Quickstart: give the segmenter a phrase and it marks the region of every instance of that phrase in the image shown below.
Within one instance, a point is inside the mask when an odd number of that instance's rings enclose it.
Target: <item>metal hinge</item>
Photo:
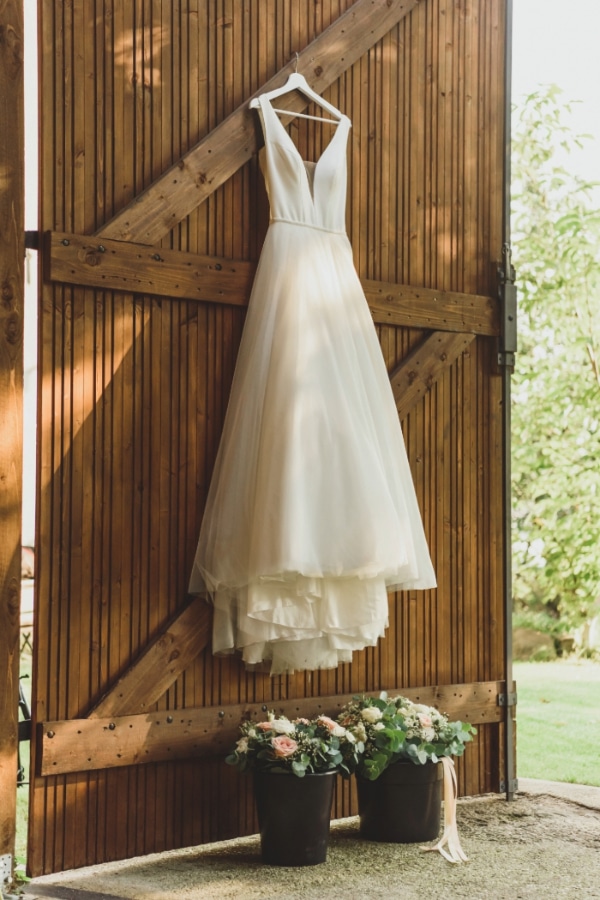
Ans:
[[[519,790],[518,779],[514,778],[508,782],[509,787],[507,789],[507,783],[504,779],[500,780],[499,787],[499,793],[515,793]]]
[[[39,231],[33,230],[25,230],[25,248],[28,249],[39,250],[40,238]]]
[[[30,719],[18,722],[18,742],[27,742],[31,740],[31,720]]]
[[[515,282],[516,273],[511,261],[512,250],[509,243],[504,243],[502,249],[502,264],[497,268],[498,286],[498,298],[500,302],[500,335],[498,355],[498,365],[514,368],[517,349],[517,290]]]
[[[503,707],[513,707],[517,705],[517,692],[508,692],[506,693],[499,693],[497,696],[497,705]]]

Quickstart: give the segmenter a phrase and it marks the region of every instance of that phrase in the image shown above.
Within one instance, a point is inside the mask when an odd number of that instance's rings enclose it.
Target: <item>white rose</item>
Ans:
[[[358,741],[362,742],[366,742],[367,738],[366,730],[363,724],[360,721],[354,728],[354,733]]]
[[[290,735],[295,732],[295,726],[289,721],[284,719],[282,720],[273,719],[270,723],[272,730],[279,734]]]
[[[248,750],[248,737],[243,737],[238,740],[236,745],[236,749],[238,753],[246,753]]]
[[[378,722],[373,725],[373,729],[379,731],[379,730],[383,730],[385,727],[384,723],[380,721],[381,722]]]
[[[382,718],[382,714],[381,710],[377,707],[367,707],[361,711],[361,717],[368,723],[372,724],[378,721]]]
[[[430,742],[434,740],[436,735],[435,730],[429,727],[423,728],[423,737],[426,741]]]
[[[331,733],[335,736],[337,737],[341,737],[346,736],[347,732],[345,728],[337,724],[336,724]]]

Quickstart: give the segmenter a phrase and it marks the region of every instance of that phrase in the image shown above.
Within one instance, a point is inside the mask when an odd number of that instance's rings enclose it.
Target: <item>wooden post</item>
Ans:
[[[15,837],[18,730],[19,627],[21,552],[23,347],[24,179],[23,28],[23,0],[8,0],[0,6],[0,120],[3,124],[0,130],[0,855],[14,855]]]

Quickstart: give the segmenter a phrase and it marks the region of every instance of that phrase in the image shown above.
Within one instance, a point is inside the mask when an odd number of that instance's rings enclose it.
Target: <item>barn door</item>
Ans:
[[[499,329],[495,278],[502,240],[504,0],[235,0],[156,2],[149,0],[41,0],[41,229],[44,233],[40,342],[38,581],[36,602],[34,778],[30,822],[30,869],[37,874],[248,833],[257,827],[246,786],[221,760],[242,715],[258,715],[265,708],[333,711],[352,692],[397,688],[479,723],[480,734],[459,771],[462,792],[498,791],[503,769],[504,656],[501,383],[495,367]],[[235,658],[215,659],[210,655],[210,609],[185,594],[227,399],[254,269],[269,217],[256,157],[261,138],[247,103],[253,93],[285,80],[297,50],[299,71],[353,119],[349,164],[348,230],[390,373],[440,588],[390,597],[390,628],[384,641],[335,671],[276,677],[247,673]],[[297,119],[295,137],[306,159],[319,154],[319,128]],[[353,790],[344,782],[337,791],[337,815],[354,812]]]
[[[18,722],[20,625],[21,528],[23,444],[22,436],[23,382],[24,261],[24,104],[23,81],[23,9],[20,0],[0,4],[0,168],[0,894],[6,875],[10,875],[15,848],[15,832],[19,727]]]

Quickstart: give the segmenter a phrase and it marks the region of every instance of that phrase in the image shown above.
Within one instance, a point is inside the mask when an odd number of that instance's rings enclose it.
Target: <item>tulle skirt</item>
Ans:
[[[241,650],[248,665],[270,660],[272,673],[334,667],[351,659],[352,651],[376,644],[388,624],[388,590],[436,587],[433,571],[389,379],[363,290],[354,268],[350,244],[345,235],[277,221],[269,228],[254,282],[219,449],[211,483],[190,584],[190,593],[207,592],[214,602],[213,653]]]

